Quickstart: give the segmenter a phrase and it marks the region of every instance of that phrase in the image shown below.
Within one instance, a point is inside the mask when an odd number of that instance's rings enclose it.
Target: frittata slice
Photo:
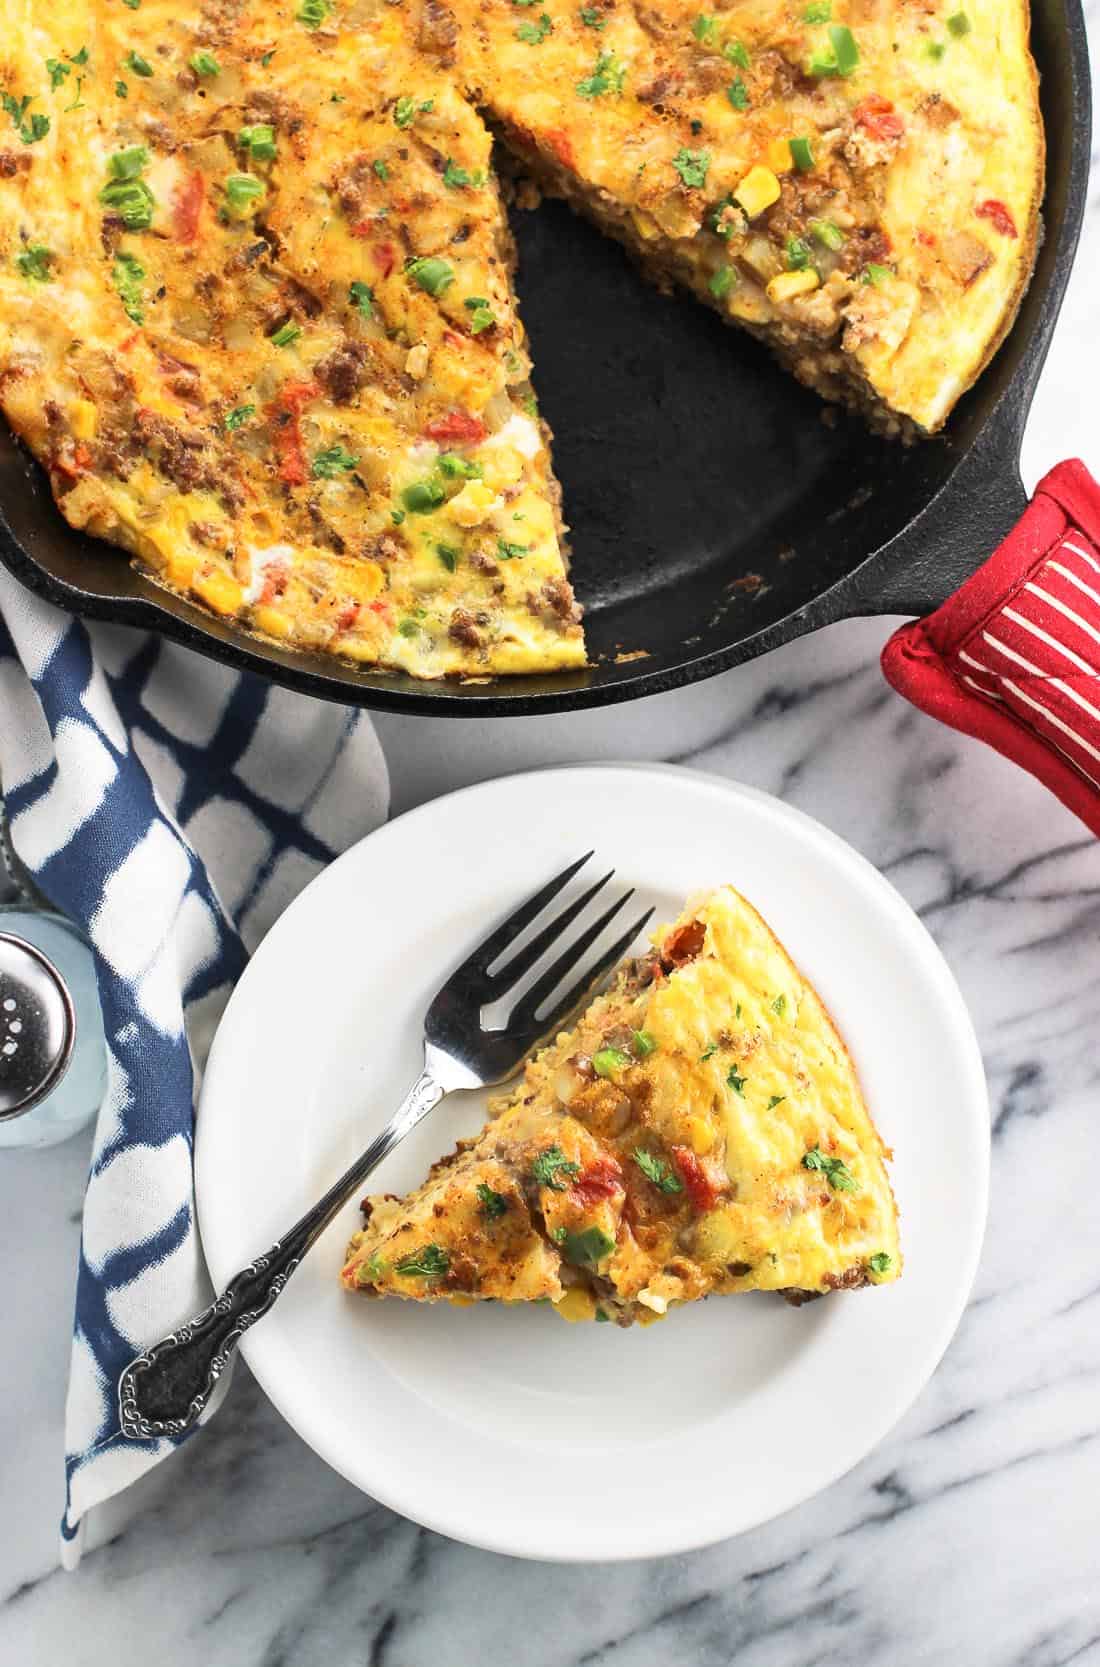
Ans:
[[[365,1225],[351,1240],[341,1280],[349,1290],[423,1301],[548,1300],[568,1319],[651,1320],[672,1306],[718,1292],[779,1290],[795,1301],[834,1290],[895,1281],[901,1271],[896,1210],[886,1171],[886,1151],[866,1108],[852,1062],[820,999],[753,907],[729,885],[690,905],[675,924],[656,933],[652,953],[623,967],[609,992],[596,998],[575,1026],[530,1061],[517,1088],[491,1105],[492,1118],[481,1135],[435,1165],[425,1185],[404,1199],[376,1196],[363,1201]]]
[[[404,9],[382,6],[352,22],[320,0],[272,0],[259,11],[227,3],[183,8],[172,0],[68,0],[54,8],[19,7],[3,42],[0,165],[0,404],[49,472],[59,506],[72,525],[123,545],[163,584],[271,639],[429,678],[558,669],[584,664],[584,643],[564,562],[559,503],[511,282],[513,246],[490,163],[490,135],[452,77],[421,52]]]

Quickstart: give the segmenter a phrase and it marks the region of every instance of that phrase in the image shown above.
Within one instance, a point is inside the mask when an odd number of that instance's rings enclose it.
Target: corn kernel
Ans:
[[[732,195],[750,219],[754,219],[780,198],[781,190],[780,185],[775,173],[759,165],[753,167],[742,180]]]
[[[596,1306],[594,1297],[591,1292],[578,1285],[567,1289],[554,1305],[558,1313],[570,1323],[594,1319]]]
[[[784,138],[772,140],[767,149],[766,156],[768,166],[777,174],[790,173],[794,167],[794,161],[788,140]]]
[[[277,609],[269,606],[263,606],[255,609],[252,616],[252,622],[256,629],[269,637],[285,639],[290,636],[292,627],[289,619]]]
[[[782,272],[768,283],[766,291],[769,300],[775,303],[780,303],[810,292],[818,287],[819,281],[817,273],[811,268]]]
[[[97,408],[93,402],[83,398],[78,398],[73,401],[70,412],[70,425],[74,438],[81,440],[90,440],[95,436],[97,427]]]
[[[244,597],[242,587],[228,575],[216,569],[208,573],[197,576],[192,582],[193,591],[216,612],[228,615],[237,613]]]

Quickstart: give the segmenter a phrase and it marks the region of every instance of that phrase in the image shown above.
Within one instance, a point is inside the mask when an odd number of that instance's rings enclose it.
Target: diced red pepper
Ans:
[[[935,236],[925,228],[918,228],[916,235],[919,242],[926,247],[934,247],[937,241]]]
[[[570,1188],[571,1195],[582,1205],[592,1205],[613,1196],[618,1192],[624,1190],[621,1167],[613,1157],[600,1157],[585,1167]]]
[[[268,410],[275,418],[272,427],[274,444],[279,460],[278,475],[284,483],[293,486],[305,485],[309,476],[299,424],[301,412],[304,406],[319,395],[322,390],[316,382],[305,381],[285,384]]]
[[[181,243],[188,244],[194,242],[198,234],[205,197],[205,180],[201,172],[192,172],[186,176],[184,183],[175,196],[173,212],[173,224],[176,237]]]
[[[256,602],[261,605],[267,605],[285,593],[289,578],[288,567],[278,564],[269,564],[264,571],[264,580]]]
[[[337,632],[344,632],[350,629],[356,621],[361,610],[361,602],[353,601],[344,607],[336,618],[335,625]]]
[[[872,138],[889,141],[899,139],[904,135],[905,127],[903,118],[895,112],[892,102],[878,94],[870,94],[854,109],[853,116],[856,123],[864,128]]]
[[[1015,239],[1019,235],[1012,215],[1004,203],[996,199],[988,199],[978,205],[975,211],[978,216],[988,219],[994,227],[1001,235]]]
[[[557,128],[546,131],[545,138],[559,161],[568,168],[574,169],[576,165],[575,154],[569,134],[563,129]]]
[[[394,245],[388,241],[375,246],[374,253],[375,261],[383,278],[388,278],[393,271],[396,264],[397,253]]]
[[[661,959],[666,968],[679,966],[693,959],[701,952],[705,939],[705,924],[699,920],[693,920],[684,924],[671,934],[661,949]]]
[[[682,1180],[692,1206],[698,1211],[706,1211],[713,1207],[720,1190],[695,1153],[688,1148],[680,1145],[674,1145],[670,1149],[673,1160]]]
[[[476,444],[486,438],[488,431],[483,421],[477,417],[463,411],[453,411],[426,424],[424,432],[427,437],[440,442],[451,442],[463,444]]]

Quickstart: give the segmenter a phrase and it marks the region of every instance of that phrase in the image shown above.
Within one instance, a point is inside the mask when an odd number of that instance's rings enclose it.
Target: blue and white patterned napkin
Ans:
[[[385,764],[372,728],[362,713],[289,694],[141,632],[77,621],[27,593],[0,569],[0,773],[13,848],[48,898],[86,932],[95,954],[109,1055],[108,1094],[99,1115],[84,1210],[66,1423],[66,1508],[62,1526],[63,1559],[71,1566],[79,1556],[81,1519],[91,1507],[126,1487],[177,1445],[167,1440],[134,1444],[119,1434],[115,1383],[126,1361],[210,1301],[210,1291],[196,1231],[192,1173],[193,1111],[201,1071],[216,1023],[250,952],[283,908],[331,858],[385,819],[389,792]]]

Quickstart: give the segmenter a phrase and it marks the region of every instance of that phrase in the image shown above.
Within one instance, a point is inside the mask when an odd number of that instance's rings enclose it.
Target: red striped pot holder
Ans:
[[[1034,774],[1096,833],[1100,835],[1100,489],[1080,460],[1061,463],[1044,477],[1018,525],[983,566],[949,600],[927,618],[905,625],[891,637],[882,655],[883,671],[892,686],[925,712],[984,741]]]

